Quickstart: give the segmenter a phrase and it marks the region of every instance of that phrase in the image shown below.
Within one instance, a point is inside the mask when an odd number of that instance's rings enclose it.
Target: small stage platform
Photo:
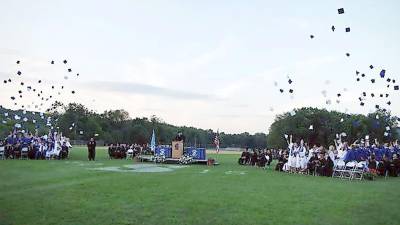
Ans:
[[[142,162],[153,162],[154,160],[154,156],[152,155],[142,155],[137,158]],[[181,159],[171,158],[165,158],[165,161],[162,163],[169,164],[179,164],[179,160]],[[208,159],[202,160],[193,159],[191,164],[205,164],[206,166]]]

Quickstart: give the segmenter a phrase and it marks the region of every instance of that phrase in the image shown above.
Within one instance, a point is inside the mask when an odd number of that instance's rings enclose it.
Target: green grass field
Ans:
[[[400,224],[400,178],[380,179],[373,181],[346,181],[329,178],[286,174],[273,171],[241,166],[237,164],[237,155],[217,155],[221,165],[214,167],[198,165],[177,169],[171,172],[157,173],[113,172],[92,170],[91,168],[111,166],[120,166],[139,163],[125,160],[107,160],[105,149],[98,149],[96,163],[86,161],[86,152],[84,148],[73,148],[69,160],[63,161],[6,160],[0,161],[0,224],[124,224],[300,224]]]

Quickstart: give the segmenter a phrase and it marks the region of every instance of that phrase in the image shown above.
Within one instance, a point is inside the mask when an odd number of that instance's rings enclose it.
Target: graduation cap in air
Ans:
[[[282,89],[278,90],[282,93],[285,91]]]
[[[397,86],[394,86],[394,90],[397,90],[398,92],[399,88],[399,85],[395,85]]]
[[[391,82],[391,79],[389,78],[388,77],[386,81],[388,82]]]
[[[289,84],[293,83],[293,82],[290,78],[288,81]]]
[[[350,32],[350,27],[348,27],[346,28],[345,29],[346,32]]]
[[[360,72],[356,70],[356,75],[359,75]]]
[[[365,77],[365,74],[364,73],[360,76]]]
[[[341,94],[339,93],[338,92],[337,97],[341,97]]]
[[[53,61],[52,59],[51,64],[54,64],[54,60]]]
[[[290,88],[289,93],[293,93],[293,89],[291,89]]]
[[[375,67],[372,65],[370,65],[369,68],[372,69]]]
[[[4,80],[4,84],[8,83],[7,82],[7,80]]]
[[[339,8],[338,10],[338,14],[344,14],[344,8]]]
[[[22,91],[20,90],[17,92],[20,94],[22,94]]]
[[[383,97],[383,94],[380,94],[380,97]]]
[[[16,60],[16,64],[20,64],[20,63],[19,59],[17,62]]]
[[[381,69],[380,76],[382,78],[386,77],[385,76],[385,72],[387,72],[383,69],[382,71]]]
[[[349,57],[350,57],[350,53],[346,53],[346,56]]]
[[[310,35],[310,38],[313,39],[314,37],[314,35]]]
[[[11,98],[11,100],[15,100],[15,97],[13,96],[9,98]]]
[[[54,89],[54,86],[50,87],[53,89]]]
[[[360,81],[360,78],[355,79],[358,81]]]
[[[375,83],[375,79],[371,79],[371,82],[374,83]]]
[[[20,71],[18,71],[17,74],[20,75],[23,73]]]
[[[9,82],[13,81],[9,78],[8,81]]]
[[[364,106],[366,104],[364,102],[360,102],[360,106]]]
[[[67,64],[67,60],[64,60],[63,63],[66,64]]]
[[[366,96],[366,92],[363,92],[362,94],[365,98]]]
[[[371,97],[375,97],[374,93],[371,93]]]
[[[335,26],[331,25],[333,26],[331,28],[334,33],[335,30]]]
[[[396,83],[395,79],[392,79],[392,83]]]
[[[75,94],[75,91],[71,91],[72,94]]]
[[[389,96],[389,94],[387,92],[385,96],[386,96],[387,99]]]
[[[391,101],[389,101],[385,104],[390,105],[391,105]]]
[[[79,73],[77,73],[76,76],[79,76]]]
[[[70,68],[69,67],[68,72],[72,72],[72,69]]]
[[[24,82],[21,82],[20,85],[23,86],[24,86]]]
[[[38,83],[41,83],[43,81],[39,80]]]

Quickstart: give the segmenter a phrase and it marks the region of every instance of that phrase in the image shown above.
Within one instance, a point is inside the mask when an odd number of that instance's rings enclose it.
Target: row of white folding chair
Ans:
[[[28,148],[27,147],[23,147],[21,150],[21,152],[20,159],[24,159],[24,158],[28,159]]]
[[[4,146],[0,146],[0,159],[5,159],[5,147]]]
[[[361,162],[351,161],[346,163],[342,160],[338,160],[336,164],[333,172],[332,177],[337,177],[339,178],[352,180],[353,179],[359,179],[359,180],[363,179],[363,174],[364,176],[366,162]]]

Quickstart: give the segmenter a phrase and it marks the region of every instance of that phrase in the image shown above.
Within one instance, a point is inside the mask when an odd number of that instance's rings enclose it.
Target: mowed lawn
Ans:
[[[120,166],[139,163],[125,160],[108,160],[105,149],[98,149],[96,163],[86,161],[86,149],[76,147],[71,150],[70,160],[61,161],[7,160],[0,161],[0,224],[95,224],[230,224],[372,224],[400,224],[400,178],[378,179],[374,181],[346,181],[324,177],[317,177],[287,174],[250,167],[238,166],[237,161],[238,155],[222,154],[217,156],[221,165],[213,167],[198,165],[177,169],[171,172],[157,173],[111,172],[90,169],[108,166]]]

